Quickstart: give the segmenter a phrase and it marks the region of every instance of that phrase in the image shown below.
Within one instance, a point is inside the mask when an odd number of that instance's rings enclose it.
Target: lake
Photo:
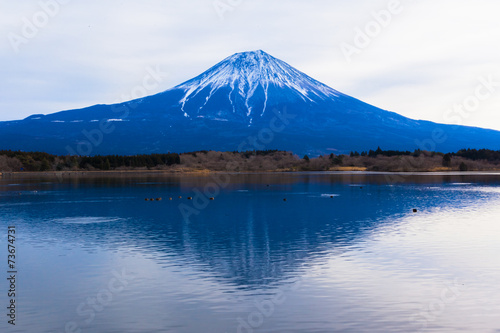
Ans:
[[[1,332],[97,332],[101,333],[166,332],[500,332],[500,173],[466,174],[286,173],[282,174],[179,175],[133,174],[122,176],[14,176],[0,179],[1,269],[7,279],[8,227],[15,229],[15,326],[8,323],[9,280],[2,278]]]

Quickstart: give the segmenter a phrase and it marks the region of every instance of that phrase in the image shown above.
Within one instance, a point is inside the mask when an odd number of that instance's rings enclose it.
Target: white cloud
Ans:
[[[20,45],[17,54],[10,45],[8,37],[15,33],[22,36],[23,18],[30,20],[41,11],[41,3],[48,4],[57,0],[3,2],[0,20],[0,60],[3,64],[0,70],[0,120],[17,119],[36,113],[48,113],[100,103],[112,103],[142,82],[148,67],[159,66],[170,74],[150,94],[165,90],[197,75],[224,58],[236,52],[262,49],[336,89],[372,104],[414,118],[445,122],[445,111],[474,93],[478,77],[492,75],[500,81],[500,50],[496,45],[500,37],[497,14],[500,10],[500,4],[486,0],[471,1],[463,0],[400,0],[401,12],[391,17],[390,23],[371,39],[371,44],[347,62],[339,47],[343,43],[353,43],[356,28],[364,29],[374,19],[372,13],[387,9],[392,0],[319,1],[277,0],[272,2],[261,0],[221,1],[234,6],[220,18],[211,0],[149,0],[138,2],[120,0],[96,1],[67,1],[39,30],[35,37]],[[464,120],[464,124],[500,129],[500,88]]]

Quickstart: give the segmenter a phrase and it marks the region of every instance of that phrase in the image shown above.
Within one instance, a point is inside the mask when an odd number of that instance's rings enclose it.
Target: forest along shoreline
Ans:
[[[36,175],[77,175],[100,174],[104,175],[117,174],[124,175],[134,173],[191,173],[198,174],[218,172],[243,172],[256,173],[320,171],[383,172],[411,172],[500,171],[500,151],[468,149],[464,149],[454,153],[445,153],[416,150],[412,152],[379,149],[366,152],[353,152],[337,155],[333,153],[312,157],[305,155],[301,157],[290,152],[274,150],[237,152],[202,151],[178,154],[174,153],[125,156],[116,155],[76,156],[58,156],[40,152],[0,151],[0,176],[5,177],[27,174]]]

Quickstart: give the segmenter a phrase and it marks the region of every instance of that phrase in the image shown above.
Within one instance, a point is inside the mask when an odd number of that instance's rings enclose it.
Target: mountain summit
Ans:
[[[180,101],[182,111],[186,117],[211,116],[214,107],[220,107],[220,100],[226,99],[231,103],[219,112],[229,112],[235,114],[242,111],[250,124],[258,117],[262,117],[268,109],[268,103],[279,96],[279,103],[286,102],[290,103],[299,102],[313,103],[318,99],[322,101],[338,97],[340,93],[295,69],[286,63],[260,50],[259,51],[238,53],[224,60],[200,75],[174,88],[184,90],[185,94]]]
[[[463,148],[479,148],[500,149],[500,132],[496,131],[462,126],[446,125],[406,118],[396,113],[383,110],[341,93],[319,82],[271,55],[259,50],[234,54],[196,77],[162,93],[115,105],[99,105],[45,115],[35,115],[19,121],[0,122],[0,149],[35,150],[58,154],[129,154],[163,152],[184,152],[202,150],[221,150],[225,151],[275,149],[292,151],[299,154],[316,154],[347,152],[351,150],[369,150],[380,146],[385,149],[456,151]]]

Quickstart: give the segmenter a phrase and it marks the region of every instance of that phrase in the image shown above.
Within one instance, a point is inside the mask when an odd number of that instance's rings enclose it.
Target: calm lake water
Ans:
[[[119,177],[0,178],[0,251],[3,275],[7,276],[7,226],[16,227],[16,326],[7,324],[8,284],[4,277],[0,285],[3,314],[0,326],[1,332],[97,332],[101,333],[168,332],[500,332],[500,174],[410,175],[301,173],[291,174],[219,176],[219,187],[211,176],[180,176],[150,175]],[[207,189],[212,200],[201,195]],[[161,197],[162,201],[144,201]]]

